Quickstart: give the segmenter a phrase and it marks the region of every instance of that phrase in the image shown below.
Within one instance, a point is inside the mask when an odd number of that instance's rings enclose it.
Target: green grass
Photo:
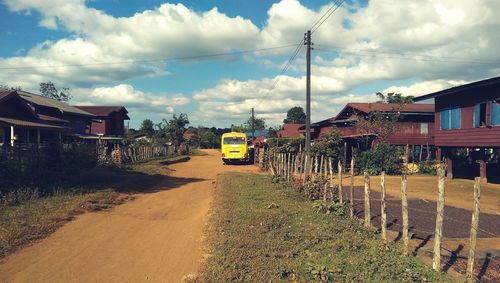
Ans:
[[[322,282],[444,282],[453,281],[447,276],[433,271],[413,257],[404,256],[395,244],[383,245],[376,234],[363,228],[358,222],[333,214],[317,213],[319,205],[304,199],[300,193],[294,189],[278,184],[272,183],[270,176],[230,173],[223,176],[217,188],[212,216],[207,235],[209,247],[208,256],[202,266],[197,280],[204,282],[272,282],[277,281]]]

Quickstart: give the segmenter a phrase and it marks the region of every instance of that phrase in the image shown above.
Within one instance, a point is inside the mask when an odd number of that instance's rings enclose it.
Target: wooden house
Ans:
[[[82,134],[95,117],[91,114],[56,100],[40,96],[29,92],[12,90],[2,90],[0,93],[0,144],[5,145],[10,144],[12,147],[16,143],[38,143],[53,140],[61,140],[63,137]]]
[[[435,114],[436,128],[434,132],[434,141],[438,149],[438,158],[447,161],[448,177],[472,177],[479,176],[484,180],[500,182],[500,169],[498,161],[500,153],[500,77],[495,77],[451,88],[421,96],[414,100],[421,101],[435,99]]]
[[[283,124],[281,130],[277,132],[277,137],[280,138],[299,138],[304,137],[304,133],[299,130],[305,124]]]
[[[84,111],[91,113],[95,115],[99,121],[93,122],[88,130],[87,134],[93,135],[114,136],[125,136],[125,129],[124,120],[130,120],[127,109],[123,106],[75,106]]]
[[[368,115],[375,113],[398,116],[395,129],[390,129],[386,142],[393,145],[401,146],[405,146],[408,150],[407,154],[412,162],[417,157],[423,158],[431,157],[436,153],[433,152],[434,144],[433,138],[434,126],[434,104],[407,104],[403,106],[398,104],[382,103],[348,103],[338,114],[337,116],[311,124],[311,140],[320,140],[323,135],[331,131],[335,126],[345,142],[346,158],[351,155],[351,149],[356,148],[362,150],[366,150],[370,148],[379,141],[379,137],[377,133],[369,131],[362,127],[362,123]],[[305,126],[300,129],[304,130]]]

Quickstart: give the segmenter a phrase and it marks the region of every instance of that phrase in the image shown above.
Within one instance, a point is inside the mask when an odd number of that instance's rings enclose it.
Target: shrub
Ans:
[[[421,173],[424,174],[436,175],[437,174],[436,165],[434,162],[430,161],[421,161],[418,165],[420,174]]]
[[[389,145],[385,143],[380,143],[375,150],[370,150],[360,153],[357,159],[356,165],[358,172],[368,171],[369,175],[374,175],[378,174],[382,171],[384,171],[388,174],[397,174],[401,173],[401,155],[402,155],[401,151],[398,147]]]

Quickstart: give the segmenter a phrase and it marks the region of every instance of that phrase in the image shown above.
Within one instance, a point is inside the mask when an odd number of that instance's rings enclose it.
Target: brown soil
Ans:
[[[192,157],[190,161],[169,166],[169,175],[157,186],[144,191],[149,193],[139,193],[136,199],[108,211],[82,214],[47,238],[8,257],[0,262],[0,282],[136,282],[140,281],[165,282],[181,282],[183,277],[197,272],[202,255],[202,231],[213,195],[217,175],[226,171],[249,172],[257,172],[257,166],[223,166],[218,151],[206,150],[207,155]]]

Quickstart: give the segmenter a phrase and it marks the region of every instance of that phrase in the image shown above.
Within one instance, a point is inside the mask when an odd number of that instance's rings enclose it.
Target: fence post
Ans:
[[[288,152],[287,157],[287,182],[290,183],[290,178],[292,165],[291,160],[292,160],[291,157],[292,157],[290,152],[289,154]]]
[[[467,280],[470,282],[474,282],[474,276],[473,272],[475,252],[476,246],[477,232],[479,220],[480,206],[480,190],[481,192],[480,183],[480,177],[476,177],[474,184],[474,205],[473,210],[471,227],[470,234],[470,243],[468,259],[467,266]]]
[[[440,254],[441,246],[442,231],[443,219],[443,214],[445,201],[444,197],[445,193],[445,172],[444,167],[440,166],[437,171],[438,179],[438,190],[437,209],[436,220],[434,245],[433,260],[433,270],[440,271],[440,266],[441,252]]]
[[[381,236],[384,243],[388,242],[387,241],[387,231],[386,233],[387,225],[386,204],[386,200],[385,179],[385,172],[383,171],[382,170],[380,178],[381,194]]]
[[[402,229],[403,249],[405,254],[407,255],[408,253],[408,246],[409,242],[408,235],[408,211],[407,190],[407,176],[404,172],[401,177],[401,190],[402,212],[402,217],[403,225]]]
[[[338,191],[339,197],[340,204],[341,203],[343,203],[343,192],[342,175],[342,165],[340,159],[338,162],[338,185],[339,193]]]
[[[370,227],[371,222],[370,199],[370,177],[367,171],[364,171],[364,221],[364,226],[366,227]]]
[[[333,162],[331,156],[329,159],[329,166],[330,180],[331,196],[332,202],[334,198],[333,195],[334,179],[333,170]]]
[[[350,180],[350,217],[353,218],[354,216],[354,199],[353,195],[354,181],[354,165],[355,163],[354,156],[351,157],[351,162],[350,167],[351,165],[350,172],[351,175]]]

